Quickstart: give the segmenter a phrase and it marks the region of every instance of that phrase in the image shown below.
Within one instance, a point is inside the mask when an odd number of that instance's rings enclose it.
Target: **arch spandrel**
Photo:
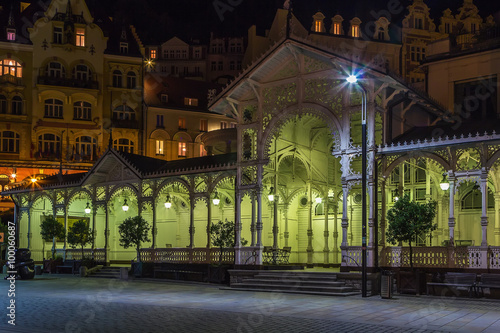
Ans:
[[[417,158],[427,158],[434,161],[445,170],[450,170],[451,165],[440,156],[433,153],[427,152],[419,152],[417,157],[415,154],[406,154],[399,157],[393,160],[387,167],[383,172],[382,176],[389,177],[392,171],[399,165],[409,160]]]

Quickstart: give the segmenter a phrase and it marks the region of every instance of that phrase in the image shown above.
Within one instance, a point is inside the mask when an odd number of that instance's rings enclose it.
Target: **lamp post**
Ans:
[[[348,83],[355,84],[359,87],[362,93],[362,112],[361,116],[362,128],[362,297],[367,297],[367,269],[366,265],[367,257],[367,248],[366,233],[367,217],[366,210],[367,208],[366,199],[367,161],[367,144],[366,125],[367,113],[366,108],[367,100],[367,93],[365,89],[361,84],[357,82],[357,78],[355,75],[351,75],[346,79]]]

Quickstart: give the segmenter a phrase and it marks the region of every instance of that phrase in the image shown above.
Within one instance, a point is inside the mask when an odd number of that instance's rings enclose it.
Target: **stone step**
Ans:
[[[264,284],[252,281],[252,282],[233,283],[231,286],[233,288],[258,289],[267,290],[278,290],[299,291],[303,291],[333,293],[348,293],[353,291],[352,287],[342,286],[338,286],[334,287],[328,286],[301,286],[284,284]]]
[[[320,286],[337,287],[341,287],[345,285],[345,283],[337,281],[325,281],[321,280],[321,281],[302,279],[298,279],[292,278],[293,279],[282,278],[278,280],[274,279],[262,278],[258,276],[252,279],[244,279],[242,282],[244,283],[249,282],[265,284],[277,284],[277,283],[289,285],[312,286]]]
[[[313,291],[291,290],[285,290],[275,289],[277,290],[269,289],[248,288],[236,287],[224,287],[220,290],[232,290],[241,291],[262,292],[266,292],[289,293],[296,294],[311,295],[334,296],[354,296],[362,294],[356,291],[344,292],[339,293],[335,292],[321,292]]]
[[[319,281],[332,282],[337,280],[337,274],[320,274],[322,275],[314,274],[308,274],[300,273],[292,274],[286,273],[282,274],[276,273],[258,273],[254,278],[277,279],[292,279],[312,281]]]
[[[106,266],[101,269],[97,271],[90,275],[90,277],[97,278],[111,278],[116,279],[120,278],[120,267],[112,267]]]

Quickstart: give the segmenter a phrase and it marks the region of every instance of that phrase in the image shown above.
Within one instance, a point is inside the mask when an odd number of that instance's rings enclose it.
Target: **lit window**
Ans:
[[[181,129],[186,129],[186,119],[181,117],[178,120],[178,128]]]
[[[315,22],[315,32],[321,32],[321,21],[317,20]]]
[[[341,28],[340,23],[334,23],[333,26],[333,34],[338,35],[342,34],[341,33]]]
[[[351,37],[360,37],[359,28],[359,26],[358,25],[354,25],[352,26],[351,27]]]
[[[11,131],[2,131],[4,132],[0,132],[0,141],[1,145],[0,148],[2,153],[19,153],[19,146],[20,138],[19,134],[16,133]]]
[[[56,99],[49,99],[45,100],[45,115],[43,116],[50,118],[63,118],[63,101]]]
[[[134,142],[128,139],[122,138],[120,139],[114,140],[113,144],[114,148],[115,149],[122,152],[132,153],[133,155],[134,151]]]
[[[11,41],[15,41],[16,37],[16,30],[11,28],[8,28],[7,31],[7,40]]]
[[[76,46],[84,47],[85,45],[85,28],[76,28]]]
[[[156,59],[157,55],[157,51],[155,50],[150,50],[150,58],[152,59]]]
[[[201,119],[200,122],[200,131],[205,132],[209,131],[208,130],[208,120],[204,119]]]
[[[87,102],[81,101],[77,101],[79,102],[74,103],[74,119],[77,120],[91,120],[91,104]]]
[[[160,140],[156,140],[156,155],[164,155],[164,141]]]
[[[186,157],[187,155],[187,153],[186,142],[179,142],[178,145],[178,156],[181,157]]]
[[[121,42],[120,45],[120,53],[123,54],[127,54],[128,52],[128,43],[124,42]]]
[[[221,121],[220,124],[220,129],[226,129],[228,125],[228,123],[224,121]]]
[[[189,106],[198,106],[198,99],[194,98],[185,98],[184,101],[184,105]]]
[[[0,65],[2,68],[0,74],[0,76],[6,75],[10,75],[16,77],[22,77],[22,68],[21,64],[11,59],[5,59],[0,61]]]
[[[63,28],[61,27],[54,27],[53,30],[53,43],[56,44],[62,44],[63,38]]]

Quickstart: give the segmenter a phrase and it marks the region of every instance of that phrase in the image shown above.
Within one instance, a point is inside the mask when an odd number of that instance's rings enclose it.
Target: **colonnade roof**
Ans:
[[[111,148],[106,151],[100,159],[96,162],[91,170],[85,173],[68,174],[64,175],[60,173],[38,180],[34,183],[30,182],[2,192],[2,196],[33,191],[39,191],[48,189],[65,188],[96,184],[115,183],[121,181],[133,181],[168,177],[175,176],[232,170],[236,170],[237,153],[232,153],[210,156],[182,159],[184,160],[169,161],[148,157],[140,155],[117,151]],[[128,169],[128,173],[121,172]],[[121,177],[116,176],[121,173]]]

